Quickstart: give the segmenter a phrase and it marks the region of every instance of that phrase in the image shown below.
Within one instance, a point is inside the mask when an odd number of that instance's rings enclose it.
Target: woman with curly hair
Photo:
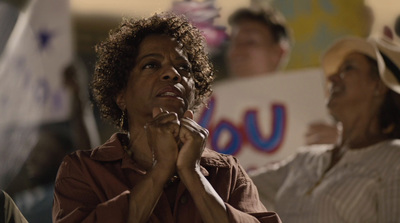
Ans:
[[[281,222],[275,213],[268,212],[259,200],[257,189],[234,157],[217,153],[205,147],[208,131],[197,124],[193,119],[193,113],[211,93],[211,83],[213,79],[212,67],[204,48],[204,41],[200,32],[189,23],[185,18],[171,14],[157,14],[149,18],[136,20],[126,20],[103,42],[96,49],[99,56],[91,86],[93,95],[103,117],[114,122],[123,132],[114,134],[106,143],[90,151],[78,151],[66,157],[61,165],[56,181],[53,214],[53,222],[214,222]]]

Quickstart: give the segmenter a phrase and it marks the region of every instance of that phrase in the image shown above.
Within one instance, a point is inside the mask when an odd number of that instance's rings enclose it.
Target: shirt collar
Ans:
[[[120,138],[128,137],[127,136],[127,135],[123,133],[115,133],[110,137],[111,138],[102,145],[92,150],[91,155],[90,154],[91,159],[98,161],[103,161],[107,162],[121,160],[126,152],[124,151]]]

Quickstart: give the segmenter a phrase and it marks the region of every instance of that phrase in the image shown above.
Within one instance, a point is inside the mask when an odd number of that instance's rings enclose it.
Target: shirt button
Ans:
[[[187,202],[187,196],[183,195],[180,199],[180,203],[182,204],[186,204]]]

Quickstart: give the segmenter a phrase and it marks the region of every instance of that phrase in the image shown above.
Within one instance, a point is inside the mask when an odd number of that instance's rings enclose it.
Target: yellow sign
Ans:
[[[344,36],[353,35],[363,37],[367,37],[369,30],[369,15],[363,0],[276,0],[271,3],[286,17],[288,25],[292,31],[294,43],[289,63],[287,69],[294,69],[308,67],[319,66],[321,53],[334,41]]]

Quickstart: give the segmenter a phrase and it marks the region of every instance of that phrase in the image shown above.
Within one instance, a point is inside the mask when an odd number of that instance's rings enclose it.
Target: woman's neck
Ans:
[[[387,139],[389,139],[384,135],[372,135],[368,137],[361,136],[363,137],[354,137],[347,141],[348,142],[344,141],[343,145],[346,145],[349,149],[353,149],[353,150],[365,148],[367,147],[383,141]]]
[[[336,119],[341,121],[342,126],[342,130],[341,139],[338,141],[339,145],[347,147],[350,149],[360,149],[377,143],[387,139],[387,137],[380,128],[379,120],[378,116],[381,105],[383,99],[374,97],[370,100],[366,100],[363,104],[356,104],[345,109],[340,110],[334,115]]]
[[[362,116],[359,118],[355,119],[351,122],[342,121],[343,128],[342,135],[340,140],[340,144],[349,148],[350,149],[359,149],[364,148],[382,141],[386,140],[387,136],[382,133],[379,126],[377,119],[364,120]]]

